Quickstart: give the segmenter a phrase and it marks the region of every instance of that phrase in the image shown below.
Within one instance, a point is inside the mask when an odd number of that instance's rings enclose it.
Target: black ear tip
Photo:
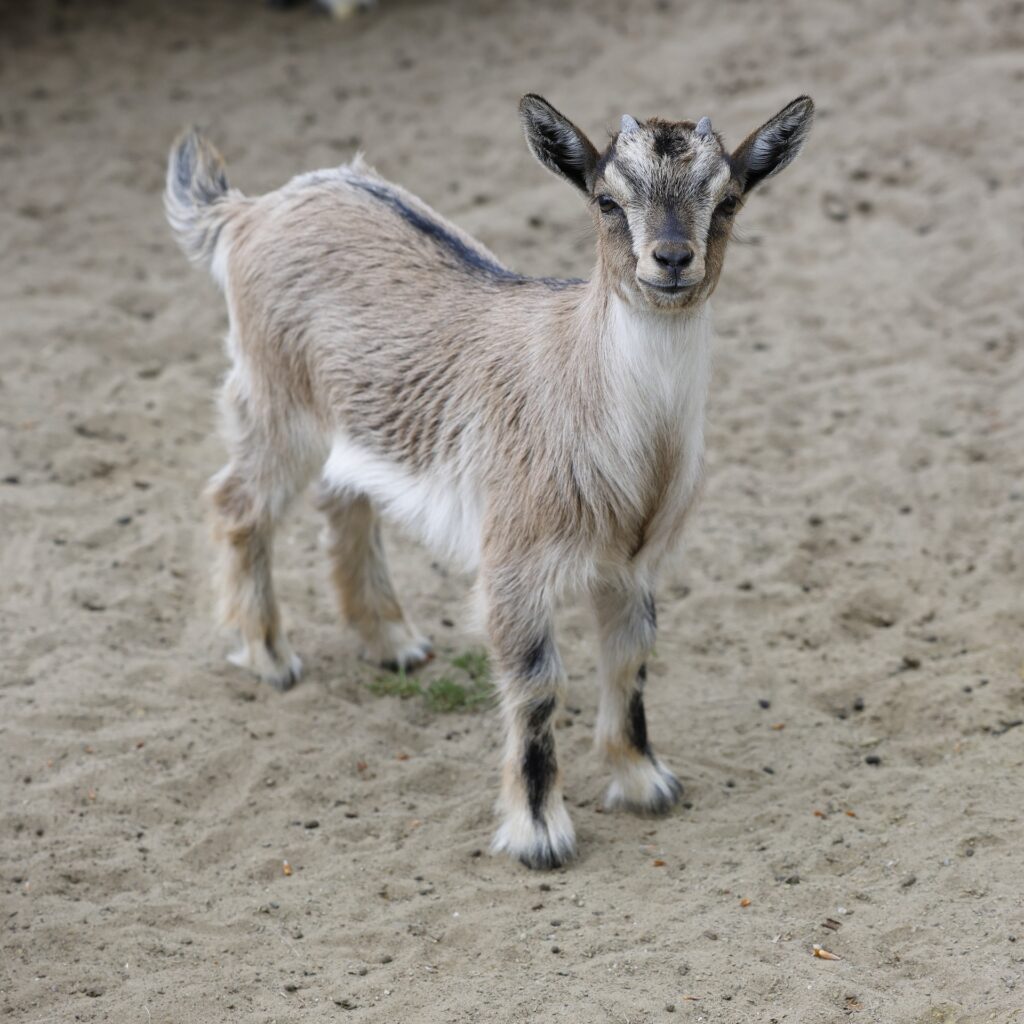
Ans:
[[[807,94],[799,96],[789,105],[794,108],[798,107],[808,114],[814,114],[815,106],[813,99]]]
[[[526,113],[541,108],[545,109],[550,108],[550,105],[541,95],[530,93],[523,95],[519,103],[519,109],[521,113]]]

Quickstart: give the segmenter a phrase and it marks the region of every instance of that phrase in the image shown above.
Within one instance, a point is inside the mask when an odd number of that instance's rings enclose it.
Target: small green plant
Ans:
[[[426,703],[431,710],[439,712],[451,712],[471,710],[488,701],[493,693],[489,683],[473,682],[469,687],[454,681],[447,677],[441,677],[431,683],[425,692]]]
[[[476,682],[489,683],[490,677],[490,672],[488,656],[486,651],[482,649],[470,649],[452,659],[452,665],[463,670]]]
[[[368,685],[370,692],[377,696],[387,696],[407,699],[421,695],[430,711],[441,713],[471,711],[490,701],[493,696],[487,652],[478,648],[465,651],[451,660],[452,666],[464,672],[468,678],[468,683],[459,682],[447,676],[443,676],[423,685],[403,672],[377,678]]]
[[[389,676],[379,677],[369,684],[370,691],[377,696],[391,696],[406,699],[423,694],[423,689],[417,681],[411,678],[403,671]]]

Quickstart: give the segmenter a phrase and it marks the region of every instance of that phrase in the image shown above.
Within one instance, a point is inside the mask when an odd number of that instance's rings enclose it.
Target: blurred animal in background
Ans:
[[[282,627],[271,572],[273,532],[293,497],[315,477],[327,528],[330,569],[344,614],[361,638],[366,656],[391,668],[411,669],[431,656],[431,642],[408,618],[392,585],[381,537],[381,516],[404,525],[437,551],[478,572],[477,591],[496,669],[506,733],[499,827],[493,846],[538,869],[560,865],[575,854],[574,830],[563,802],[552,721],[566,677],[552,628],[554,603],[569,591],[588,596],[600,634],[597,743],[612,773],[605,803],[643,813],[662,813],[678,800],[682,787],[651,744],[644,709],[645,662],[655,642],[657,573],[663,558],[676,544],[701,480],[710,339],[707,303],[717,284],[735,218],[754,188],[794,160],[812,124],[813,101],[800,96],[730,151],[708,121],[639,120],[627,114],[603,151],[543,98],[528,94],[519,107],[526,138],[537,159],[571,185],[590,210],[597,241],[595,270],[588,281],[525,277],[507,268],[484,246],[362,162],[301,175],[276,191],[252,199],[229,187],[220,155],[199,132],[186,131],[170,153],[165,201],[168,218],[186,255],[209,270],[227,297],[231,367],[220,399],[229,457],[210,490],[222,561],[221,610],[242,638],[234,660],[282,691],[295,683],[301,668]]]
[[[316,5],[331,14],[335,19],[344,20],[358,13],[364,13],[377,6],[377,0],[315,0]],[[266,0],[268,6],[279,9],[287,9],[294,8],[309,2],[309,0]]]

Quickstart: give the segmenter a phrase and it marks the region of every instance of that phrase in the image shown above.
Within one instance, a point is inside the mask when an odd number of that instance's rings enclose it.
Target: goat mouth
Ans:
[[[642,285],[665,294],[680,294],[690,290],[695,286],[697,282],[679,282],[671,284],[658,284],[638,278],[638,280]]]

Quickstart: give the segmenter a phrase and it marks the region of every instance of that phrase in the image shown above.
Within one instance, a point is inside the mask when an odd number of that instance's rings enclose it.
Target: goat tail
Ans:
[[[223,266],[218,251],[223,229],[230,219],[242,194],[229,188],[223,159],[212,143],[195,128],[191,127],[181,133],[173,145],[169,154],[164,202],[166,216],[178,243],[190,261],[211,271],[220,285],[224,286]]]

